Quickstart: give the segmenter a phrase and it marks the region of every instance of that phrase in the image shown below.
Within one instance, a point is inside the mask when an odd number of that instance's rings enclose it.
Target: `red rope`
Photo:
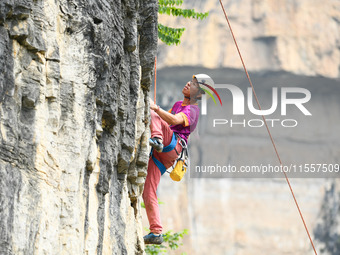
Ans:
[[[155,58],[154,76],[154,102],[156,105],[156,90],[157,82],[156,84],[157,80],[157,55]]]
[[[221,0],[219,0],[225,16],[231,33],[236,47],[242,63],[245,72],[250,85],[251,85],[253,93],[260,111],[261,107],[258,99],[253,85],[247,70],[240,51],[235,37],[230,23],[227,15],[225,9]],[[294,193],[287,175],[285,171],[283,171],[286,180],[289,187],[299,213],[304,226],[308,236],[311,244],[315,253],[315,255],[317,255],[317,251],[316,250],[313,242],[308,229],[301,211]],[[283,169],[283,165],[277,149],[274,141],[265,118],[263,114],[262,117],[269,135],[271,141],[278,159],[281,167],[281,169]]]

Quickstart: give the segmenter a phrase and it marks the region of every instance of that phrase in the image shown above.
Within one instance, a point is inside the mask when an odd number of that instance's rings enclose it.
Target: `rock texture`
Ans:
[[[340,205],[340,189],[339,191],[340,184],[339,180],[334,180],[329,186],[326,191],[320,212],[316,229],[316,239],[317,243],[321,250],[322,254],[328,255],[339,254],[340,252]]]
[[[281,0],[244,0],[240,1],[224,0],[224,4],[244,59],[248,68],[253,71],[266,70],[282,70],[305,75],[319,75],[329,77],[340,77],[340,2],[332,0],[295,0],[291,1]],[[206,12],[209,11],[209,17],[203,21],[188,21],[182,18],[169,17],[161,14],[160,23],[167,25],[186,28],[181,45],[169,47],[161,44],[159,52],[158,63],[160,67],[183,65],[193,65],[214,68],[222,67],[241,68],[241,64],[222,10],[218,1],[203,0],[197,1],[189,0],[185,2],[184,7]]]
[[[37,254],[143,254],[142,230],[140,216],[140,196],[143,186],[149,149],[146,142],[148,138],[148,104],[146,99],[153,74],[153,62],[157,47],[157,0],[145,1],[131,0],[123,1],[101,0],[97,1],[63,0],[30,1],[26,0],[1,0],[0,5],[0,205],[0,255]]]

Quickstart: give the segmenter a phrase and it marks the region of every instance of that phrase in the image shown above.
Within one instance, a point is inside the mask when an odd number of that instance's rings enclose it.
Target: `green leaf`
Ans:
[[[159,6],[169,7],[174,6],[181,6],[183,4],[183,0],[159,0]]]
[[[177,8],[183,4],[183,0],[158,0],[159,5],[158,12],[161,16],[161,14],[171,15],[177,17],[182,16],[180,17],[198,19],[202,20],[208,17],[209,13],[207,12],[203,13],[197,12],[193,9],[187,9]],[[172,28],[165,26],[161,24],[158,24],[158,37],[160,40],[168,45],[177,45],[181,43],[180,39],[185,29],[183,28]]]
[[[173,28],[165,26],[161,24],[158,24],[158,35],[159,39],[168,45],[172,45],[176,44],[177,45],[181,42],[180,39],[182,35],[185,30],[185,28]]]
[[[161,5],[159,5],[158,13],[161,14],[165,14],[175,16],[181,16],[185,18],[189,18],[200,19],[202,20],[208,16],[208,12],[204,13],[195,12],[195,10],[193,9],[183,9],[171,6]]]
[[[167,254],[168,249],[175,250],[180,246],[182,245],[182,240],[184,236],[184,235],[188,234],[188,231],[189,230],[185,229],[179,232],[173,233],[171,232],[173,231],[169,231],[164,234],[164,242],[162,245],[146,245],[145,252],[148,254],[154,255],[159,254]],[[163,245],[164,244],[168,245],[167,246]],[[182,253],[183,255],[187,253]]]

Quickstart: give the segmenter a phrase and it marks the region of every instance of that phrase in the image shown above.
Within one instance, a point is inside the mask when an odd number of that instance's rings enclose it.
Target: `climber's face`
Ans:
[[[182,92],[185,97],[189,97],[198,95],[200,90],[199,87],[199,85],[196,78],[193,78],[191,81],[187,82],[187,83],[184,87],[182,91]]]

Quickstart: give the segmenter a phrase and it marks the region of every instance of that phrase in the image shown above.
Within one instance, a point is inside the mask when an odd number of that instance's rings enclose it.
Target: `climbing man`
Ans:
[[[151,119],[150,127],[151,133],[151,137],[149,142],[152,147],[151,155],[148,164],[147,176],[145,182],[143,194],[143,198],[148,219],[150,226],[150,233],[144,237],[144,244],[159,244],[163,243],[162,228],[157,196],[156,192],[161,176],[167,169],[173,165],[182,150],[182,144],[180,140],[187,142],[190,134],[197,126],[199,115],[199,111],[198,102],[206,91],[202,86],[214,86],[214,81],[207,75],[203,74],[193,75],[192,80],[186,84],[182,90],[184,97],[183,101],[176,102],[170,110],[166,111],[162,109],[150,99]]]

